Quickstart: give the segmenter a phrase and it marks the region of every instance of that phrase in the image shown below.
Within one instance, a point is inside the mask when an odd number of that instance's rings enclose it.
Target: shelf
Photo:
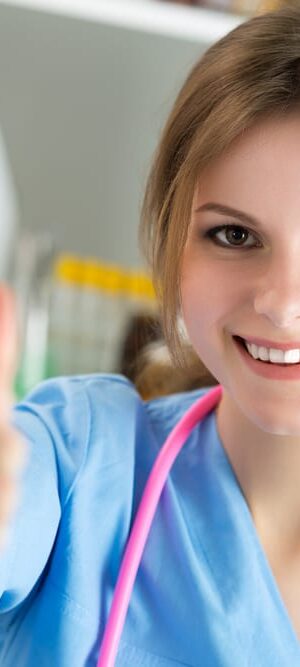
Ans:
[[[219,39],[245,20],[244,17],[201,8],[177,5],[156,0],[0,0],[0,5],[23,8],[73,17],[84,20],[108,24],[133,30],[193,41],[209,44]]]

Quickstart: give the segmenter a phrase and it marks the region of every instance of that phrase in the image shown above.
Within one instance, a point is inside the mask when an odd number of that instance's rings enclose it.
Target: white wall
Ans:
[[[22,227],[33,229],[47,229],[52,231],[59,249],[93,255],[128,265],[141,264],[137,241],[139,210],[146,177],[160,131],[178,90],[190,68],[205,48],[199,41],[115,26],[111,24],[9,5],[0,2],[0,122],[8,148],[19,200]]]

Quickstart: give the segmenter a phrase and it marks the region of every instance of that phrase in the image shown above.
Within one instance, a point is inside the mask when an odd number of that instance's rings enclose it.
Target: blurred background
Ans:
[[[20,399],[41,380],[52,376],[98,372],[121,372],[134,380],[138,355],[148,343],[162,338],[154,292],[138,247],[138,229],[141,204],[150,163],[165,121],[179,89],[193,64],[210,45],[250,16],[284,4],[274,0],[113,0],[0,0],[0,279],[11,283],[17,294],[20,337],[20,361],[15,383],[16,398]]]

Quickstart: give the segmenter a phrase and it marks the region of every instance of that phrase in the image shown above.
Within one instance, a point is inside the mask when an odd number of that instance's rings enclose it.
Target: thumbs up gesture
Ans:
[[[13,384],[18,362],[18,337],[16,297],[13,291],[9,286],[2,282],[0,286],[0,554],[6,544],[8,529],[19,500],[19,476],[27,460],[27,451],[26,442],[19,433],[10,423],[11,412],[14,402]]]

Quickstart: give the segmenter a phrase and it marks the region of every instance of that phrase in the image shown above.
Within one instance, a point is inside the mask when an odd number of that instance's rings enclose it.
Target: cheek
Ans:
[[[225,279],[220,280],[216,272],[208,271],[195,272],[190,270],[182,275],[181,294],[182,315],[188,335],[191,343],[198,353],[206,356],[210,354],[210,350],[219,345],[220,337],[225,330],[229,328],[231,324],[235,319],[238,308],[238,301],[236,293],[229,286]]]
[[[194,279],[190,277],[183,280],[181,288],[181,298],[183,315],[188,319],[195,318],[201,317],[201,315],[205,309],[208,299],[206,292],[199,280]]]
[[[181,299],[183,315],[190,320],[200,320],[203,322],[215,318],[220,311],[225,310],[226,304],[225,293],[228,292],[225,285],[224,276],[221,281],[216,272],[202,265],[200,269],[191,265],[182,272],[181,291]]]
[[[190,250],[186,255],[182,265],[181,282],[181,294],[182,312],[188,319],[201,317],[203,319],[215,320],[232,313],[243,310],[249,302],[250,286],[253,282],[249,272],[235,262],[234,266],[230,262],[212,261],[203,252],[197,259]]]
[[[222,384],[226,385],[227,379],[226,371],[224,371],[224,343],[226,342],[224,334],[228,320],[228,310],[225,311],[224,298],[220,291],[212,298],[211,291],[204,281],[197,281],[194,279],[185,277],[182,283],[181,289],[182,301],[182,315],[189,340],[192,346],[205,368]]]
[[[219,325],[219,314],[215,302],[211,305],[209,292],[202,281],[200,282],[190,278],[185,278],[182,283],[182,315],[189,340],[194,350],[207,370],[211,372],[213,376],[217,378],[220,373],[219,334],[218,323]]]
[[[182,279],[181,290],[181,295],[182,315],[190,341],[197,351],[205,344],[205,339],[209,337],[209,331],[216,316],[215,308],[216,304],[211,302],[209,291],[205,286],[205,281],[201,280],[193,275],[186,276]]]

